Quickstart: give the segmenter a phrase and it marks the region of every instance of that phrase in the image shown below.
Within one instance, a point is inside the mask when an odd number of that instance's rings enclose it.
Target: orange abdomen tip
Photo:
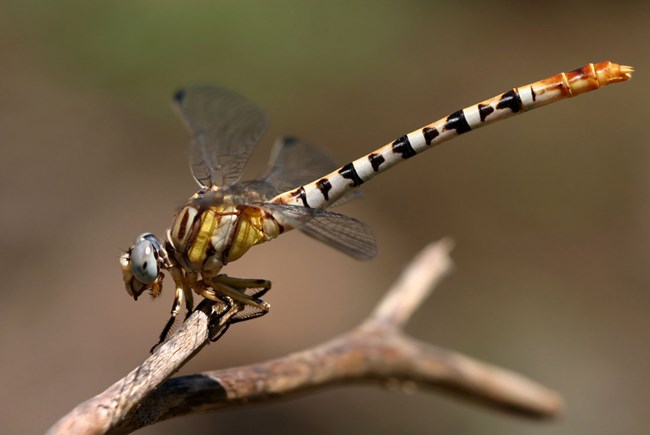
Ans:
[[[630,80],[634,71],[633,67],[625,65],[621,65],[608,61],[594,64],[594,69],[599,82],[602,85]]]

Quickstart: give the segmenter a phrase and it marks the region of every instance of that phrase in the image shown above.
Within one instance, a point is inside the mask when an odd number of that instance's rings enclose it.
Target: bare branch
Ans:
[[[208,301],[203,301],[172,337],[156,349],[155,353],[148,358],[138,367],[100,394],[82,403],[61,419],[47,432],[51,434],[93,434],[106,433],[123,421],[126,415],[138,407],[146,396],[177,371],[188,361],[207,343],[209,339],[227,328],[232,317],[239,312],[240,307],[233,307],[228,311],[215,313],[215,305]]]
[[[374,383],[390,388],[409,390],[436,388],[505,411],[533,418],[550,417],[560,412],[563,406],[561,398],[555,393],[516,374],[428,344],[411,339],[391,329],[378,327],[363,327],[354,330],[318,347],[259,364],[175,378],[166,382],[142,403],[142,407],[125,421],[124,431],[133,431],[147,424],[177,416],[275,400],[318,388],[341,384]]]
[[[419,253],[402,273],[397,281],[378,305],[370,316],[367,321],[387,324],[397,328],[402,327],[410,318],[413,313],[430,294],[439,281],[451,271],[452,263],[449,253],[453,247],[453,242],[449,239],[444,239],[438,242],[431,243]]]
[[[138,368],[100,395],[81,404],[50,429],[50,433],[126,433],[156,422],[176,416],[274,400],[302,392],[339,384],[370,383],[406,389],[437,389],[499,409],[534,418],[553,417],[563,410],[563,402],[558,394],[516,374],[406,336],[400,329],[439,280],[448,273],[452,263],[448,256],[452,242],[444,240],[424,249],[404,273],[367,320],[358,327],[324,344],[274,360],[248,366],[209,372],[165,380],[205,345],[208,339],[224,329],[240,307],[219,313],[216,331],[209,331],[210,317],[214,318],[211,307],[203,303],[176,334]]]

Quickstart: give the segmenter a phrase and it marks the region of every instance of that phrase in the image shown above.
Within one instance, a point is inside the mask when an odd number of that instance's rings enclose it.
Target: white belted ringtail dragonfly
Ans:
[[[357,259],[371,259],[378,252],[370,227],[352,218],[327,209],[353,196],[356,188],[376,175],[442,142],[493,122],[560,100],[631,78],[632,68],[609,62],[600,62],[515,88],[449,115],[414,131],[358,159],[338,168],[318,149],[292,138],[282,138],[275,143],[268,169],[258,178],[248,181],[240,181],[243,170],[254,148],[266,132],[268,120],[264,112],[249,100],[223,87],[211,86],[192,86],[175,92],[173,102],[192,134],[190,160],[192,173],[200,188],[176,214],[164,241],[149,233],[139,235],[132,246],[121,256],[120,261],[127,292],[135,298],[147,290],[156,298],[162,291],[163,270],[169,271],[176,287],[171,316],[160,336],[160,342],[165,340],[184,303],[188,314],[193,310],[193,292],[205,298],[241,309],[231,324],[265,315],[271,307],[260,298],[272,287],[269,280],[235,278],[219,273],[226,264],[238,259],[253,246],[271,240],[292,229],[297,229]]]

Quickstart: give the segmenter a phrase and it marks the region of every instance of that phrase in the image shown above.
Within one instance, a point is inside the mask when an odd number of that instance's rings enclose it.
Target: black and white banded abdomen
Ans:
[[[272,201],[279,204],[296,205],[314,208],[325,208],[353,189],[400,162],[410,158],[438,144],[493,122],[510,117],[528,110],[587,92],[609,84],[631,79],[632,68],[608,62],[602,62],[597,64],[589,64],[573,71],[561,73],[527,85],[511,89],[494,97],[452,113],[441,119],[405,135],[365,156],[343,166],[333,172],[310,183],[276,196]]]

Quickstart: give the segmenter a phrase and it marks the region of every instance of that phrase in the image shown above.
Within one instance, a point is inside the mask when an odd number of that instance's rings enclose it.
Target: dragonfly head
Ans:
[[[161,272],[161,268],[168,267],[169,262],[167,253],[156,237],[150,233],[143,233],[137,237],[135,241],[131,246],[120,258],[120,263],[127,292],[131,296],[136,300],[144,292],[148,290],[153,297],[157,297],[161,293],[162,287],[162,283],[164,276]]]

